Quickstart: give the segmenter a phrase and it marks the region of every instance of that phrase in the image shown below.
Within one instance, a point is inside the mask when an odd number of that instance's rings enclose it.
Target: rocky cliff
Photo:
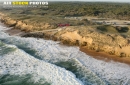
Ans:
[[[65,44],[73,45],[84,46],[89,49],[94,50],[98,52],[104,52],[108,53],[112,55],[116,55],[122,57],[130,57],[130,52],[129,54],[130,48],[130,46],[128,40],[121,36],[116,34],[106,34],[108,33],[104,34],[96,31],[90,30],[93,28],[86,27],[82,26],[84,27],[68,27],[65,29],[61,31],[54,35],[58,37],[60,36],[61,42]]]
[[[39,23],[31,21],[21,20],[19,20],[13,19],[1,13],[0,14],[0,18],[1,22],[5,24],[10,27],[13,27],[17,29],[20,29],[27,32],[34,31],[36,31],[48,29],[52,29],[56,26],[52,25],[48,24],[50,23],[42,23],[44,22]]]
[[[88,49],[95,50],[97,52],[105,52],[112,55],[116,55],[122,57],[130,57],[130,47],[129,40],[121,36],[116,34],[102,33],[95,30],[94,31],[92,27],[78,26],[68,26],[70,27],[62,28],[61,28],[62,30],[55,33],[52,32],[36,33],[33,34],[29,33],[23,36],[27,37],[31,36],[43,38],[50,38],[54,40],[58,40],[62,42],[64,44],[72,45],[83,46],[87,48]],[[54,27],[52,26],[47,23],[43,24],[39,26],[38,27],[37,23],[33,24],[28,24],[23,21],[18,20],[14,20],[8,17],[1,13],[0,14],[1,18],[1,22],[5,23],[8,26],[23,30],[28,32],[31,31],[35,31],[37,29],[44,30],[49,28],[50,29]]]

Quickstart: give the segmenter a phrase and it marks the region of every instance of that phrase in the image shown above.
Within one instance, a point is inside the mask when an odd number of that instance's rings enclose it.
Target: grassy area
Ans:
[[[36,8],[34,9],[29,8],[27,9],[23,9],[13,8],[15,9],[11,8],[13,9],[9,8],[11,9],[0,9],[0,11],[7,15],[8,16],[16,20],[21,20],[27,23],[31,24],[38,23],[36,24],[40,23],[44,24],[42,23],[48,23],[52,25],[58,25],[56,24],[61,23],[65,24],[68,23],[73,26],[81,24],[82,24],[86,23],[83,21],[75,20],[71,20],[63,19],[66,17],[63,15],[58,15],[54,13],[56,12],[54,12],[49,9]]]
[[[104,15],[106,14],[107,16],[108,14],[112,15],[111,18],[115,17],[116,19],[120,19],[119,16],[126,17],[130,14],[128,11],[128,9],[129,5],[124,3],[91,3],[85,2],[87,3],[79,2],[50,2],[48,8],[41,7],[31,8],[0,8],[0,12],[4,13],[5,14],[11,18],[15,20],[21,21],[25,23],[26,24],[32,25],[35,28],[31,30],[43,30],[42,27],[48,23],[49,25],[53,25],[52,29],[53,28],[57,28],[58,23],[69,24],[72,26],[91,26],[88,28],[94,29],[92,30],[98,31],[104,33],[109,32],[107,33],[112,33],[124,35],[130,35],[130,31],[129,30],[126,32],[121,32],[116,29],[112,26],[106,25],[102,25],[98,26],[90,21],[89,21],[85,18],[81,19],[83,20],[75,19],[65,19],[65,17],[79,17],[90,16],[90,15],[93,17],[101,17],[102,14],[102,18],[108,18]],[[104,10],[108,9],[107,10],[107,11]],[[126,9],[125,11],[123,10]],[[120,11],[119,9],[120,7]],[[125,14],[122,14],[123,13]],[[36,28],[37,27],[39,28]]]
[[[118,28],[113,26],[107,25],[103,25],[101,26],[97,26],[96,29],[98,31],[104,33],[117,34],[118,34],[124,37],[130,37],[130,27],[120,27],[120,30],[116,29]]]
[[[104,25],[102,26],[97,26],[97,30],[99,30],[103,32],[114,33],[120,33],[112,26],[108,25]]]

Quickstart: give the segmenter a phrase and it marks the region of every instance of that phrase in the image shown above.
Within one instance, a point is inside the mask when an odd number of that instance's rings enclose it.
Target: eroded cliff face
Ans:
[[[58,36],[56,37],[60,36],[61,42],[65,44],[73,45],[84,46],[89,49],[94,50],[98,52],[104,52],[108,53],[112,55],[116,55],[122,57],[130,57],[130,52],[129,54],[130,48],[130,47],[127,39],[126,39],[119,35],[113,34],[103,34],[99,32],[97,32],[87,28],[88,27],[81,27],[77,29],[78,28],[71,27],[67,27],[67,28],[57,33],[55,36]]]
[[[1,22],[5,24],[10,27],[14,27],[14,28],[22,30],[28,32],[33,31],[37,31],[49,29],[52,29],[56,26],[52,25],[48,24],[50,23],[46,23],[44,22],[38,23],[34,21],[33,23],[33,21],[19,20],[13,19],[1,13],[0,14],[0,18]]]
[[[56,40],[60,41],[64,44],[80,46],[83,46],[87,48],[88,49],[94,50],[98,52],[105,52],[112,55],[116,55],[122,57],[130,57],[130,45],[128,41],[128,40],[121,36],[116,34],[102,33],[97,31],[90,27],[80,26],[68,26],[70,27],[61,28],[62,30],[55,33],[51,32],[38,33],[32,34],[29,33],[23,36],[28,37],[37,37]],[[8,17],[1,13],[0,14],[1,18],[1,22],[2,22],[11,27],[12,27],[23,30],[28,32],[31,31],[42,30],[49,29],[53,28],[53,24],[52,26],[47,23],[42,24],[40,23],[28,24],[23,21],[20,21],[14,20]]]

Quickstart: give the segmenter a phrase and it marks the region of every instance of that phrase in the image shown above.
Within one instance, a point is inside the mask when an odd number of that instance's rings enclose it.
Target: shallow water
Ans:
[[[69,47],[57,44],[60,42],[56,42],[49,40],[40,39],[32,38],[26,38],[15,36],[10,36],[3,31],[7,29],[7,28],[3,26],[0,26],[0,85],[22,85],[23,82],[24,84],[25,85],[130,85],[130,66],[125,64],[112,61],[111,62],[107,62],[99,60],[97,60],[91,57],[80,51],[78,47]]]

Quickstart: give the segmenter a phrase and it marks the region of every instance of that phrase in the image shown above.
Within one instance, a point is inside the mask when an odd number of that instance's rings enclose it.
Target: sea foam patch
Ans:
[[[21,74],[34,72],[30,69],[35,69],[33,68],[33,64],[35,67],[34,63],[32,64],[33,60],[28,60],[28,58],[32,57],[30,58],[37,56],[41,58],[41,60],[36,59],[39,61],[40,65],[39,67],[36,66],[39,70],[36,71],[38,75],[38,73],[42,66],[40,62],[43,61],[54,64],[58,62],[64,62],[73,59],[74,59],[78,60],[76,61],[81,63],[81,65],[77,65],[77,66],[81,66],[85,68],[83,69],[87,69],[94,74],[95,74],[101,79],[107,83],[105,84],[114,85],[129,85],[130,83],[130,66],[122,63],[112,61],[110,62],[106,62],[101,60],[97,60],[89,56],[84,53],[79,51],[79,48],[75,47],[71,47],[63,46],[59,45],[58,42],[54,42],[50,40],[46,40],[33,38],[23,38],[14,36],[10,36],[5,33],[1,32],[0,39],[5,43],[6,43],[17,46],[18,48],[26,52],[26,54],[28,53],[28,55],[26,55],[21,54],[20,55],[21,51],[16,53],[14,59],[17,59],[13,62],[17,64],[18,60],[20,62],[27,61],[27,66],[28,65],[29,65],[29,69],[28,68],[26,68],[26,62],[25,65],[24,63],[22,68],[24,68],[25,70],[21,72],[21,70],[15,69],[16,71],[14,72],[18,73],[20,72]],[[9,57],[15,55],[13,54],[14,55],[10,54],[12,55],[7,55],[4,57],[8,56],[10,60],[11,57]],[[34,55],[33,57],[32,53],[30,51],[32,51],[33,49]],[[21,57],[24,56],[24,60],[21,60]],[[9,71],[7,70],[3,71],[5,72],[5,73]],[[26,51],[25,49],[31,49],[28,51],[28,50]],[[10,71],[14,68],[12,68],[8,70]],[[70,79],[72,78],[76,79],[75,77],[71,77]],[[16,56],[22,56],[17,58]],[[47,69],[50,70],[54,70],[52,69]],[[35,64],[39,63],[37,62],[35,63]],[[64,69],[65,71],[68,69]],[[26,61],[26,57],[27,56],[27,59]],[[47,77],[48,80],[50,77],[49,78]],[[52,78],[54,78],[55,77],[51,77]],[[18,65],[17,68],[19,67]],[[58,68],[57,70],[59,71]],[[13,72],[12,70],[11,73]],[[47,71],[50,72],[52,71]],[[86,74],[85,72],[84,75]],[[71,84],[74,85],[76,84]],[[32,56],[30,56],[31,54]],[[12,61],[11,59],[10,61]],[[46,67],[48,67],[47,65]],[[56,76],[55,74],[54,76]],[[63,85],[65,85],[64,83]],[[22,47],[24,48],[21,48]],[[32,62],[29,62],[30,61]],[[19,63],[18,64],[19,66]],[[5,68],[6,70],[6,67]]]
[[[5,74],[16,75],[20,75],[33,74],[35,75],[34,79],[36,82],[40,79],[38,78],[45,78],[46,80],[47,81],[52,83],[52,85],[83,85],[82,82],[77,79],[76,80],[75,74],[74,76],[71,72],[67,71],[63,68],[61,68],[43,61],[44,60],[39,60],[33,57],[18,49],[14,52],[12,52],[8,54],[3,56],[0,60],[0,74]]]

